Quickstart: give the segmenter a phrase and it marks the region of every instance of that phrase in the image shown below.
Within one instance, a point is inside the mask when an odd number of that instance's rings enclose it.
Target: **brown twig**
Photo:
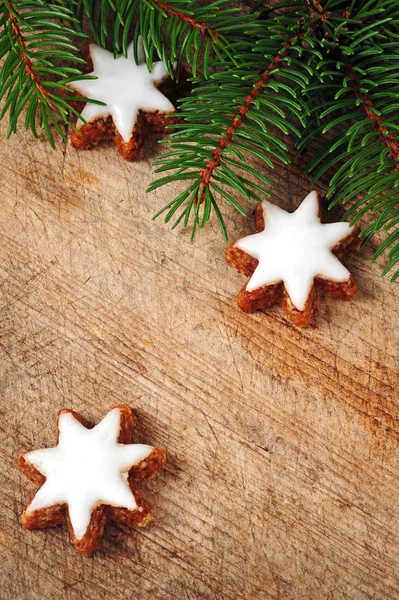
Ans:
[[[252,101],[256,99],[262,90],[271,73],[276,69],[280,62],[288,53],[292,44],[293,39],[303,36],[305,32],[301,31],[298,35],[293,38],[287,43],[283,44],[285,51],[278,55],[268,67],[245,100],[243,104],[240,108],[237,115],[233,118],[231,126],[227,129],[225,137],[222,137],[218,145],[212,152],[212,159],[208,160],[206,167],[198,173],[202,180],[199,186],[199,198],[197,195],[197,201],[202,202],[204,189],[208,186],[211,178],[215,169],[220,165],[222,152],[228,146],[237,130],[241,125],[247,112],[249,111]],[[309,7],[309,17],[318,17],[318,22],[322,21],[326,22],[328,17],[318,0],[305,0]]]
[[[165,12],[170,16],[174,16],[178,18],[182,21],[189,24],[194,28],[200,29],[201,35],[205,36],[208,35],[212,40],[212,36],[219,38],[220,34],[216,31],[210,28],[206,22],[200,21],[196,21],[191,17],[172,8],[167,3],[161,2],[158,0],[153,0],[154,4],[159,8]]]
[[[395,168],[399,173],[399,145],[392,134],[384,124],[384,119],[375,113],[375,107],[372,101],[368,95],[361,91],[361,87],[358,75],[354,71],[351,63],[347,56],[342,56],[342,60],[345,66],[345,72],[350,77],[355,96],[362,102],[361,106],[363,111],[370,120],[374,128],[379,135],[380,140],[389,150],[389,154],[395,163]]]
[[[202,180],[199,186],[200,196],[196,200],[201,202],[203,198],[203,191],[209,184],[215,170],[221,164],[222,153],[232,140],[233,136],[242,124],[248,111],[250,110],[252,102],[258,97],[272,72],[276,69],[283,58],[287,56],[292,44],[292,41],[285,43],[282,45],[285,49],[281,54],[277,55],[264,72],[249,94],[245,99],[238,112],[234,117],[230,126],[227,130],[225,136],[221,138],[217,147],[212,152],[212,159],[207,160],[206,167],[198,173]]]
[[[50,92],[43,86],[37,73],[35,72],[33,64],[27,53],[27,49],[23,34],[19,25],[17,17],[9,10],[13,8],[12,4],[9,0],[7,4],[9,7],[7,11],[8,16],[11,22],[11,27],[15,37],[18,41],[20,46],[19,53],[21,58],[25,64],[25,71],[34,83],[41,95],[45,97],[47,102],[52,109],[56,110],[55,106],[50,99]]]
[[[307,4],[309,8],[308,12],[311,17],[317,16],[321,21],[327,21],[328,17],[320,3],[316,0],[306,0],[306,4]]]
[[[399,145],[392,134],[384,124],[384,119],[375,113],[375,107],[372,101],[368,95],[361,91],[361,87],[358,75],[354,72],[352,65],[347,56],[342,55],[341,59],[345,66],[346,74],[350,77],[355,96],[362,102],[362,109],[366,115],[371,121],[374,128],[377,132],[382,143],[389,149],[389,153],[395,163],[395,169],[399,172]],[[306,0],[309,7],[309,11],[313,16],[315,8],[319,15],[321,20],[327,20],[327,17],[323,18],[324,13],[321,4],[316,0]],[[342,15],[346,18],[350,18],[349,9]]]

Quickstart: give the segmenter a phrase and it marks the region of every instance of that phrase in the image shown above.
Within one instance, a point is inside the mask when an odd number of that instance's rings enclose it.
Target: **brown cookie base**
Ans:
[[[166,461],[166,455],[162,449],[154,448],[150,455],[129,471],[129,485],[138,507],[134,510],[130,510],[120,507],[115,507],[101,504],[95,507],[91,515],[90,523],[83,537],[79,540],[75,536],[70,521],[66,504],[59,504],[34,511],[29,511],[30,501],[21,517],[21,524],[27,529],[41,529],[67,522],[69,533],[76,550],[82,554],[89,554],[95,550],[103,533],[107,520],[118,521],[137,528],[146,526],[152,519],[152,515],[139,486],[141,481],[152,478],[164,465]],[[122,404],[115,407],[119,409],[121,415],[118,442],[124,444],[130,443],[134,424],[134,415],[128,406]],[[32,465],[25,458],[25,454],[21,454],[18,461],[18,468],[26,477],[39,486],[45,482],[45,477]],[[86,420],[72,410],[67,409],[60,411],[59,415],[66,412],[70,413],[86,427],[91,427]]]
[[[287,317],[293,324],[299,327],[305,327],[312,322],[316,309],[317,294],[329,296],[345,300],[351,299],[356,293],[356,283],[351,275],[346,282],[337,282],[325,279],[321,277],[316,277],[303,310],[298,310],[292,303],[290,298],[285,289],[283,282],[260,287],[250,292],[246,290],[247,282],[238,294],[237,301],[238,305],[243,312],[251,313],[262,310],[279,303]],[[252,276],[258,264],[258,260],[247,254],[233,243],[226,248],[226,261],[238,271],[248,277]],[[356,226],[348,236],[339,242],[331,251],[340,259],[350,252],[359,248],[360,244],[359,235],[359,230]],[[262,206],[260,203],[255,210],[255,223],[256,233],[263,231],[265,227],[264,215]],[[321,203],[319,195],[319,217],[321,213]]]
[[[176,118],[167,118],[166,114],[158,112],[148,113],[140,111],[131,137],[128,142],[124,141],[122,137],[114,125],[111,116],[97,119],[95,121],[82,125],[77,131],[72,130],[69,141],[70,146],[79,149],[86,150],[96,145],[102,141],[112,141],[117,149],[118,153],[124,160],[133,161],[137,159],[145,138],[146,131],[149,129],[161,136],[167,135],[166,126],[177,122]]]

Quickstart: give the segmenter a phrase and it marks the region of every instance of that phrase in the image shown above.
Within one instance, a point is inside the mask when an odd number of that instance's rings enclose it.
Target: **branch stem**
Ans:
[[[217,147],[212,152],[212,159],[207,160],[206,168],[200,171],[199,175],[202,180],[199,186],[199,197],[197,201],[202,201],[205,188],[209,186],[210,181],[216,168],[220,165],[222,158],[222,153],[231,142],[235,134],[242,124],[246,115],[251,108],[251,104],[261,93],[272,72],[276,70],[282,59],[288,55],[294,39],[303,34],[303,32],[284,44],[283,43],[284,51],[277,55],[262,74],[260,78],[253,87],[234,117],[231,124],[226,131],[226,135],[221,138]]]
[[[385,125],[384,119],[376,113],[376,109],[368,94],[361,91],[361,86],[359,78],[347,56],[342,56],[342,60],[345,66],[345,72],[350,77],[354,93],[357,99],[361,101],[362,110],[370,120],[374,128],[379,135],[380,140],[389,150],[389,154],[395,163],[395,168],[399,173],[399,145],[395,138]]]
[[[208,24],[202,21],[196,21],[188,15],[170,7],[168,3],[161,2],[160,0],[153,0],[154,4],[159,8],[170,16],[173,16],[178,18],[182,21],[189,24],[194,28],[199,29],[201,33],[201,35],[206,36],[219,38],[220,34],[215,30],[211,29]]]
[[[319,0],[306,0],[306,4],[307,4],[309,8],[308,11],[310,17],[312,17],[316,16],[322,21],[327,21],[328,17],[324,10],[322,6],[318,1]]]
[[[50,92],[43,86],[39,77],[34,68],[32,61],[27,54],[27,50],[26,43],[17,18],[13,12],[14,8],[10,0],[6,0],[8,17],[11,23],[11,27],[14,35],[19,44],[19,53],[22,60],[25,64],[25,71],[34,83],[38,91],[52,109],[56,110],[56,108],[50,99]]]

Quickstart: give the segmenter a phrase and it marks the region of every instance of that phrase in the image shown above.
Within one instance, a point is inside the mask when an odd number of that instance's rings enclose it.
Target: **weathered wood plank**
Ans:
[[[151,176],[150,162],[158,148],[150,141],[142,161],[131,165],[121,161],[110,146],[83,153],[62,146],[55,152],[21,132],[0,148],[0,172],[3,189],[0,203],[1,407],[0,536],[2,599],[192,599],[393,600],[399,597],[398,458],[399,420],[398,326],[399,287],[379,278],[381,264],[369,264],[371,250],[348,260],[360,287],[357,299],[348,304],[328,299],[321,301],[317,328],[300,331],[289,325],[277,308],[266,315],[245,315],[235,306],[235,295],[244,280],[224,263],[224,244],[215,221],[190,246],[188,234],[150,220],[155,211],[171,198],[175,190],[162,189],[148,196],[144,193]],[[164,447],[170,459],[164,471],[144,488],[157,519],[147,530],[135,532],[121,525],[109,525],[99,551],[88,559],[76,555],[64,528],[38,532],[23,531],[17,519],[33,488],[14,468],[19,452],[54,443],[56,410],[70,406],[95,422],[115,403],[127,402],[138,414],[136,440]],[[274,172],[274,198],[293,208],[309,189],[295,166]],[[252,230],[252,221],[227,211],[232,239]]]

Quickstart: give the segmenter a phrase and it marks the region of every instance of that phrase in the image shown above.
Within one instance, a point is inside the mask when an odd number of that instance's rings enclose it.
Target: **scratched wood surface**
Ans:
[[[321,301],[316,328],[297,330],[286,321],[279,309],[251,316],[239,312],[234,299],[244,279],[224,262],[224,244],[214,219],[191,246],[188,233],[151,220],[152,215],[177,192],[173,188],[146,195],[144,190],[152,177],[151,162],[160,149],[150,138],[140,161],[131,165],[119,159],[111,145],[80,153],[60,143],[57,151],[21,132],[0,147],[0,323],[1,461],[0,484],[0,599],[136,600],[397,600],[399,596],[399,469],[398,326],[399,286],[380,278],[382,263],[369,264],[371,249],[348,260],[360,288],[357,299],[348,304],[329,299]],[[92,557],[79,557],[70,543],[65,527],[33,532],[23,530],[17,519],[35,488],[15,469],[18,453],[55,443],[57,410],[70,406],[94,423],[120,401],[129,404],[137,414],[136,440],[166,448],[168,466],[144,488],[156,519],[146,530],[138,531],[110,523],[99,548]],[[295,208],[310,186],[295,164],[288,169],[275,169],[273,199],[287,208]],[[231,240],[252,231],[252,220],[226,210]],[[0,134],[5,139],[5,123]]]

